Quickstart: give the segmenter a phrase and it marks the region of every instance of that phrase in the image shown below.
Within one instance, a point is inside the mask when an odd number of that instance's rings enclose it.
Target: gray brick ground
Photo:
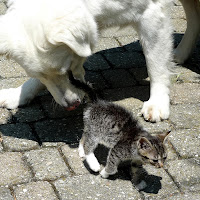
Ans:
[[[17,87],[21,85],[30,78],[26,77],[16,78],[5,78],[5,79],[0,77],[0,89],[16,88]]]
[[[0,56],[0,63],[1,77],[3,78],[24,77],[22,76],[27,77],[27,75],[23,68],[18,64],[12,60],[7,58],[5,55],[1,55],[3,56]]]
[[[3,124],[5,124],[9,122],[12,116],[11,117],[11,112],[10,112],[6,109],[0,108],[0,125]]]
[[[1,153],[0,156],[1,163],[0,164],[0,186],[13,185],[14,185],[27,182],[31,180],[32,178],[31,172],[30,171],[28,167],[27,167],[22,159],[22,157],[21,153],[10,152],[4,152],[6,153]]]
[[[169,140],[172,144],[178,154],[182,157],[187,158],[196,157],[200,157],[200,137],[199,130],[197,129],[185,129],[181,130],[173,131],[172,132],[169,137]],[[191,146],[192,142],[194,144],[196,144]]]
[[[65,119],[53,120],[47,120],[35,123],[35,129],[42,143],[43,142],[65,142],[69,144],[72,143],[77,143],[79,140],[81,136],[83,127],[82,116],[73,116],[73,117]]]
[[[145,86],[134,86],[136,87],[119,88],[111,89],[107,89],[103,91],[104,97],[107,100],[112,101],[116,101],[126,99],[132,97],[138,99],[142,101],[144,101],[148,100],[149,96],[149,87]]]
[[[196,104],[200,103],[200,95],[199,84],[193,83],[185,83],[181,84],[173,85],[173,89],[171,91],[171,100],[172,104],[176,104],[185,103],[185,104],[190,103]]]
[[[187,193],[185,194],[179,194],[172,196],[164,198],[164,199],[169,200],[167,199],[172,200],[189,200],[187,199],[195,200],[199,200],[200,199],[200,195],[197,193]]]
[[[103,75],[111,87],[116,88],[121,87],[125,87],[132,86],[136,85],[136,81],[135,81],[133,76],[127,71],[123,69],[119,69],[117,70],[107,70],[103,71]]]
[[[58,200],[58,199],[50,183],[46,182],[47,181],[41,182],[43,181],[39,181],[37,182],[33,182],[15,187],[14,192],[15,196],[17,200],[40,200],[38,199],[45,200]]]
[[[200,83],[200,75],[197,73],[189,69],[182,67],[178,67],[173,71],[175,71],[175,75],[173,76],[172,81],[176,82],[177,83]],[[179,87],[183,84],[177,86],[179,86]],[[176,85],[173,86],[176,87]],[[194,86],[193,84],[192,86]],[[173,90],[172,91],[173,93]]]
[[[158,200],[162,199],[169,200],[200,200],[200,159],[199,129],[200,125],[200,92],[199,88],[200,82],[200,40],[197,44],[197,47],[187,62],[182,66],[176,67],[173,72],[171,91],[171,114],[169,120],[153,124],[144,121],[142,117],[138,116],[143,104],[149,97],[149,81],[144,57],[137,33],[131,26],[124,29],[111,28],[103,31],[99,38],[99,42],[94,52],[101,51],[89,57],[84,65],[86,72],[86,80],[92,82],[95,88],[100,89],[105,99],[114,101],[132,111],[142,125],[152,133],[156,134],[168,130],[173,130],[165,142],[168,152],[168,156],[165,169],[157,169],[149,165],[144,166],[148,174],[145,178],[148,184],[147,188],[139,192],[135,189],[131,181],[129,166],[120,167],[119,172],[108,180],[103,179],[97,174],[91,173],[86,164],[79,158],[77,146],[83,130],[82,114],[85,104],[75,111],[68,112],[55,104],[48,92],[43,92],[29,105],[20,109],[10,110],[0,108],[0,200],[53,199],[76,199],[80,200],[91,199],[127,199]],[[28,78],[23,69],[13,61],[4,56],[0,56],[0,89],[20,86]],[[179,1],[175,0],[175,4],[172,8],[171,14],[174,31],[175,47],[180,42],[186,27],[186,21],[182,6]],[[94,152],[101,164],[105,166],[108,150],[101,146]],[[4,13],[6,9],[5,0],[1,0],[0,5],[0,13]]]
[[[147,73],[147,68],[145,67],[141,68],[136,68],[128,70],[131,72],[129,73],[132,73],[135,79],[138,83],[140,85],[148,85],[151,83],[149,82],[150,80]]]
[[[70,167],[76,175],[83,174],[88,174],[89,172],[84,165],[78,154],[78,144],[73,144],[75,145],[65,145],[61,147],[61,150],[67,160],[68,163]]]
[[[169,197],[179,193],[179,191],[177,187],[170,177],[168,175],[163,168],[158,169],[153,166],[149,165],[145,165],[144,168],[147,172],[147,175],[145,175],[143,181],[144,179],[147,184],[147,186],[143,191],[143,192],[145,199],[164,199],[165,197]]]
[[[98,72],[94,72],[88,71],[86,74],[85,79],[91,83],[93,87],[97,89],[102,90],[106,88],[108,88],[108,84],[103,76]]]
[[[119,44],[116,39],[112,38],[100,38],[98,42],[98,44],[95,48],[94,52],[97,52],[108,49],[110,50],[110,48],[115,48],[119,47]]]
[[[14,200],[14,198],[11,194],[11,191],[7,188],[3,187],[5,188],[1,188],[0,186],[0,200]]]
[[[81,176],[76,176],[71,178],[65,179],[61,179],[55,182],[54,184],[59,193],[59,197],[60,196],[62,200],[71,200],[88,199],[105,200],[109,200],[113,199],[118,200],[126,199],[135,200],[141,200],[140,195],[137,191],[138,190],[133,189],[132,183],[124,180],[113,180],[103,179],[98,176],[87,175],[83,175]]]
[[[33,134],[31,128],[26,124],[10,124],[8,125],[7,125],[0,127],[0,134],[3,135],[2,138],[3,139],[2,143],[4,147],[7,151],[22,151],[34,149],[39,147],[38,142],[36,142],[36,138]]]
[[[44,118],[44,115],[39,105],[35,104],[37,105],[30,103],[32,104],[28,106],[29,107],[15,109],[11,111],[12,113],[12,117],[13,117],[15,122],[19,122],[21,123],[37,121]]]
[[[144,67],[146,66],[143,54],[142,53],[134,52],[123,52],[119,54],[118,52],[112,53],[107,53],[105,52],[104,54],[109,62],[110,62],[113,67],[118,68],[131,68],[135,67],[136,68],[140,67]]]
[[[45,148],[43,149],[37,150],[33,150],[25,153],[24,156],[25,160],[28,162],[31,167],[33,171],[35,181],[36,180],[54,180],[59,178],[63,176],[68,176],[69,174],[69,170],[67,166],[59,153],[57,149],[49,148]]]
[[[200,108],[200,104],[181,104],[173,106],[172,104],[171,109],[171,113],[170,120],[175,124],[176,128],[190,128],[188,129],[199,128],[200,126],[200,111],[199,113]]]
[[[196,185],[196,183],[199,187],[200,181],[200,159],[198,158],[193,158],[191,159],[186,159],[173,161],[169,161],[167,164],[168,171],[174,179],[178,184],[179,186],[183,191],[187,189],[187,190],[194,185]]]
[[[101,54],[94,54],[94,55],[88,58],[84,64],[85,69],[95,71],[107,69],[111,68],[110,67],[109,65],[102,56]]]

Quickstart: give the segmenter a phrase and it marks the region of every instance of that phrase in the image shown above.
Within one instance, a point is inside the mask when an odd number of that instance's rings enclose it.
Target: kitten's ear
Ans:
[[[138,149],[147,150],[151,149],[152,147],[151,143],[150,142],[147,138],[143,137],[141,137],[138,141],[137,143]]]
[[[166,133],[158,134],[157,136],[163,143],[166,137],[171,131],[167,131]]]

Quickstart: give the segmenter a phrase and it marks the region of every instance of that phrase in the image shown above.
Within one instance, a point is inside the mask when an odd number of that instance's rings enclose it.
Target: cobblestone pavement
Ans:
[[[122,167],[117,174],[108,179],[103,179],[97,174],[92,174],[78,157],[77,145],[82,133],[82,106],[75,111],[67,112],[53,103],[52,98],[48,92],[41,93],[30,105],[18,109],[10,110],[0,108],[0,200],[50,200],[57,199],[61,200],[110,199],[129,199],[142,200],[146,199],[195,200],[200,199],[200,81],[200,42],[187,63],[176,68],[176,72],[172,78],[171,97],[171,114],[169,120],[157,123],[149,123],[138,117],[141,124],[155,134],[161,131],[171,129],[172,131],[166,143],[168,150],[168,158],[164,169],[156,169],[148,165],[144,167],[148,174],[144,176],[148,186],[144,191],[137,191],[132,183],[129,167]],[[84,66],[86,70],[86,79],[93,83],[102,93],[105,99],[116,101],[130,110],[137,116],[142,106],[143,102],[149,98],[149,82],[146,70],[144,57],[135,32],[131,27],[123,30],[109,29],[102,33],[96,53],[88,59]],[[24,71],[14,62],[1,55],[0,60],[0,88],[8,88],[18,86],[28,78]],[[173,7],[172,17],[174,29],[175,46],[180,40],[186,27],[185,15],[178,0]],[[103,165],[106,155],[100,158],[101,149],[96,152]],[[6,9],[5,5],[1,0],[0,8],[2,14]]]

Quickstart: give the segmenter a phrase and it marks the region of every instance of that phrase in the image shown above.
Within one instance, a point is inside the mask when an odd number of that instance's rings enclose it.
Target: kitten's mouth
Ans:
[[[162,163],[157,163],[155,166],[158,168],[163,168],[164,164]]]

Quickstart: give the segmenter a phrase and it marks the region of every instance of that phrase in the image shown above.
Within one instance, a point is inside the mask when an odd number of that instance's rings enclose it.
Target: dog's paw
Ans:
[[[169,112],[170,114],[169,107],[169,101],[168,99],[164,99],[158,98],[160,99],[149,100],[145,102],[144,103],[143,107],[141,111],[141,115],[143,115],[144,119],[151,122],[158,122],[162,120],[164,120],[169,118]]]
[[[86,160],[91,170],[95,172],[99,172],[100,170],[100,165],[98,161],[93,153],[89,153],[91,154],[85,156],[86,158]]]
[[[19,88],[9,88],[11,89],[6,89],[0,90],[0,107],[2,107],[10,109],[14,109],[18,107],[20,103],[20,90],[17,89]]]

